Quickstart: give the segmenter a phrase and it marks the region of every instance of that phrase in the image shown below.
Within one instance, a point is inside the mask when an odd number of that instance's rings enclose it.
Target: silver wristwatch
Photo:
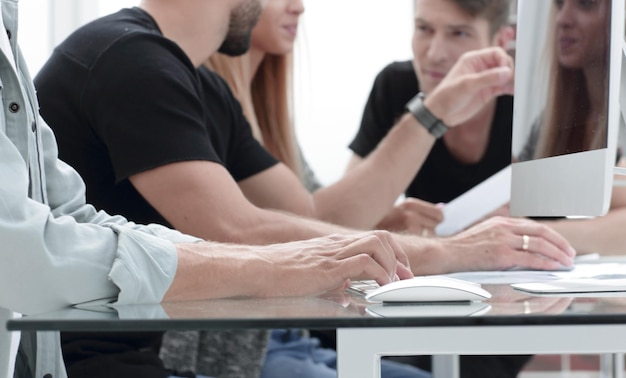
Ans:
[[[425,96],[423,92],[420,92],[406,104],[406,109],[416,118],[418,122],[426,128],[431,135],[438,139],[444,135],[449,128],[439,119],[430,112],[425,106],[423,101]]]

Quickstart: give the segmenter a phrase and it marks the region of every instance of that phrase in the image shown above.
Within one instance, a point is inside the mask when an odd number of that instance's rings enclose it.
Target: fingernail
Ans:
[[[512,75],[512,71],[510,67],[500,67],[497,69],[501,81],[503,84],[508,82],[510,80]]]
[[[437,208],[441,208],[445,207],[446,204],[442,202],[438,203],[436,205]]]
[[[574,257],[574,255],[575,257],[577,253],[576,251],[573,247],[570,246],[569,251],[570,256]]]

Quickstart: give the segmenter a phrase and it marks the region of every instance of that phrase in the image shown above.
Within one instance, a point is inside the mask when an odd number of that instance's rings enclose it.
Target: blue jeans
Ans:
[[[303,337],[298,330],[273,330],[271,336],[264,365],[261,374],[261,378],[337,378],[337,355],[336,350],[320,348],[317,338]],[[431,378],[431,374],[415,367],[382,359],[381,364],[381,378]]]

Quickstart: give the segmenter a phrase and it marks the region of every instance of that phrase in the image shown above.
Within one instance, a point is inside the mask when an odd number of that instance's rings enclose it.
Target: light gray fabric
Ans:
[[[269,339],[269,331],[261,330],[228,330],[224,331],[170,331],[165,333],[160,354],[165,366],[180,371],[189,371],[218,378],[256,378],[260,376],[261,367],[265,359],[266,350]]]
[[[27,66],[17,45],[18,0],[2,0],[1,4],[4,27],[12,37],[9,42],[15,65],[14,69],[8,53],[0,52],[0,192],[0,238],[4,257],[0,266],[0,306],[16,312],[28,314],[49,311],[79,303],[106,298],[122,303],[159,302],[170,285],[177,270],[177,254],[172,241],[198,241],[160,226],[144,227],[132,224],[122,217],[112,217],[85,204],[85,186],[77,172],[58,159],[56,141],[51,130],[39,115],[35,91]],[[24,337],[20,358],[21,367],[29,367],[34,376],[39,377],[49,374],[56,378],[67,376],[62,361],[58,332],[42,332]],[[2,317],[0,323],[4,324],[8,320]],[[0,340],[1,345],[7,345],[6,340]]]

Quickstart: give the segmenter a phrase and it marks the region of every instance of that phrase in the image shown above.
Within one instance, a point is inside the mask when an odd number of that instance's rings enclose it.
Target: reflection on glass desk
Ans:
[[[391,304],[371,303],[347,292],[318,297],[251,299],[229,299],[138,305],[115,306],[102,304],[85,305],[49,313],[34,315],[10,320],[6,326],[10,330],[111,331],[216,329],[270,328],[333,328],[455,326],[516,325],[544,324],[549,325],[570,324],[626,324],[626,293],[598,293],[582,296],[558,295],[534,295],[515,290],[505,284],[483,285],[492,294],[493,298],[481,302],[474,302],[418,304]]]
[[[316,329],[337,328],[338,378],[380,378],[380,356],[436,354],[434,377],[458,378],[458,367],[453,355],[464,354],[496,354],[617,353],[626,351],[626,299],[626,293],[595,293],[589,296],[549,295],[534,295],[515,290],[509,284],[482,284],[493,295],[489,300],[445,305],[440,303],[426,304],[391,304],[371,303],[347,292],[320,297],[253,299],[229,299],[126,306],[92,305],[10,320],[6,325],[9,330],[72,331],[133,331],[300,328]]]

